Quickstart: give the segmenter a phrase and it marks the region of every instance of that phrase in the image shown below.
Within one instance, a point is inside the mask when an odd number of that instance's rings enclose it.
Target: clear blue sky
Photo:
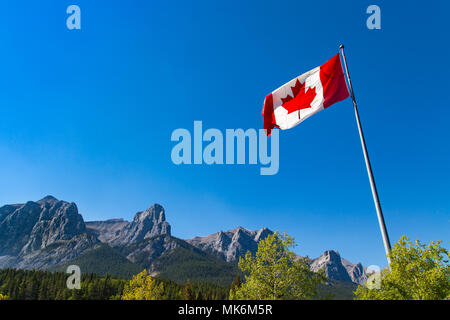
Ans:
[[[280,170],[276,176],[259,176],[259,165],[229,166],[175,166],[170,159],[172,131],[178,127],[192,129],[194,120],[202,120],[204,128],[262,128],[261,108],[265,95],[296,76],[323,63],[338,51],[339,44],[344,43],[363,125],[389,233],[393,242],[403,234],[426,241],[440,239],[449,245],[450,203],[450,132],[448,15],[450,4],[441,1],[352,1],[75,1],[7,1],[3,3],[0,24],[1,51],[0,102],[0,205],[39,199],[48,194],[76,203],[85,220],[122,217],[127,219],[156,202],[163,205],[175,236],[187,238],[242,226],[251,229],[264,227],[287,232],[298,240],[297,253],[317,257],[326,249],[336,249],[349,261],[383,265],[386,261],[351,103],[349,98],[314,116],[293,129],[280,132]],[[79,32],[66,29],[66,9],[71,3],[81,6],[82,28]],[[371,4],[379,4],[382,16],[382,30],[366,29],[366,7]]]

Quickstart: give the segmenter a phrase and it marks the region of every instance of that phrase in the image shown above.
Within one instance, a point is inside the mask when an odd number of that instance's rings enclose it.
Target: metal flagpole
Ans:
[[[380,228],[381,232],[387,257],[388,263],[390,266],[390,260],[389,255],[391,247],[382,211],[374,178],[366,145],[361,124],[357,106],[348,69],[345,55],[344,50],[344,45],[340,45],[340,50],[342,53],[344,64],[349,86],[351,98],[352,98],[355,114],[361,142],[365,160],[366,165],[371,187],[373,197],[377,213]]]

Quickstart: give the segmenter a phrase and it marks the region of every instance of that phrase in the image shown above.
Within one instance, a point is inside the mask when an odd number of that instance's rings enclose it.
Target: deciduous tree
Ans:
[[[363,300],[441,300],[450,298],[450,271],[448,257],[449,251],[440,246],[441,241],[431,241],[428,245],[420,243],[417,239],[414,244],[408,237],[403,236],[393,247],[389,255],[391,260],[390,269],[382,269],[379,287],[370,289],[366,286],[359,286],[355,292],[356,299]]]
[[[164,298],[164,290],[163,283],[158,284],[150,275],[148,275],[146,270],[143,270],[142,272],[135,276],[129,282],[127,285],[125,285],[122,297],[122,300],[160,300]]]
[[[291,250],[295,245],[294,238],[287,235],[286,233],[280,234],[277,232],[260,241],[258,245],[258,249],[254,257],[249,251],[245,256],[239,260],[239,267],[245,275],[245,281],[238,286],[234,286],[230,293],[230,299],[255,299],[259,300],[292,299],[309,299],[316,296],[318,285],[324,282],[326,278],[322,271],[317,273],[311,271],[308,258],[298,257]]]

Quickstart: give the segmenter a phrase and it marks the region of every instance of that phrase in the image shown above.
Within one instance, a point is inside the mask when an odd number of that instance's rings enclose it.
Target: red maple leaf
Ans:
[[[305,90],[305,84],[301,84],[297,78],[295,85],[291,89],[294,96],[287,95],[285,98],[281,98],[282,102],[283,102],[282,106],[288,111],[288,114],[302,109],[310,108],[312,102],[316,96],[316,88],[309,88]]]

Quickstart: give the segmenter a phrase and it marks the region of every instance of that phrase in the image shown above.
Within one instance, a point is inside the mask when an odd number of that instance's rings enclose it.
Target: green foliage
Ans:
[[[94,274],[88,274],[82,275],[81,282],[81,289],[67,289],[66,282],[69,274],[61,272],[56,272],[32,270],[0,269],[0,294],[8,296],[12,300],[117,300],[121,299],[125,286],[129,284],[129,280],[109,277],[111,276],[102,277]],[[228,298],[229,287],[203,282],[192,282],[191,286],[194,298],[215,300]],[[184,285],[165,279],[157,278],[153,278],[157,286],[161,285],[164,289],[163,299],[176,300],[183,299],[183,291]]]
[[[164,287],[163,283],[158,283],[149,275],[148,275],[146,270],[143,270],[142,272],[135,276],[125,286],[122,297],[122,300],[161,300],[165,298],[164,293]]]
[[[205,282],[191,282],[191,287],[194,294],[197,300],[227,300],[230,288],[229,286],[224,286],[213,283]]]
[[[75,289],[71,290],[67,288],[66,282],[69,275],[65,273],[36,270],[1,269],[0,272],[0,293],[8,295],[11,300],[82,300],[86,299],[95,300],[107,300],[123,290],[123,287],[126,281],[121,279],[115,279],[108,276],[103,278],[93,274],[82,275],[81,282],[81,290]]]
[[[184,300],[194,300],[194,295],[191,288],[190,280],[188,278],[187,280],[184,289],[183,296]]]
[[[138,254],[133,254],[134,263],[143,268],[157,267],[159,277],[172,280],[183,285],[188,278],[193,282],[204,282],[213,283],[224,286],[228,286],[232,281],[234,276],[238,270],[236,263],[230,263],[223,260],[214,255],[205,252],[191,245],[184,241],[168,235],[159,235],[127,246],[119,249],[122,255],[126,256],[133,252],[141,252]],[[171,243],[177,246],[172,250],[160,256],[149,254],[148,247],[159,247],[165,243]]]
[[[131,263],[130,261],[117,250],[112,248],[105,244],[101,244],[99,248],[90,251],[76,258],[63,266],[59,267],[54,270],[64,272],[68,265],[78,265],[84,273],[94,273],[98,275],[104,276],[108,275],[121,278],[131,279],[133,275],[138,274],[142,269],[139,265]]]
[[[450,295],[450,271],[448,257],[448,250],[440,246],[441,241],[431,241],[428,245],[422,244],[417,239],[414,244],[404,235],[393,247],[389,256],[391,261],[390,270],[386,269],[381,272],[380,287],[371,289],[366,286],[359,286],[355,293],[358,300],[437,300],[448,299]]]
[[[233,280],[234,275],[238,272],[237,264],[226,262],[221,259],[195,248],[181,246],[176,248],[171,252],[160,257],[158,261],[159,267],[159,276],[165,278],[181,283],[184,283],[188,278],[193,281],[215,283],[221,285],[229,285]]]
[[[327,283],[320,285],[318,289],[318,294],[316,298],[320,300],[353,300],[355,297],[354,291],[357,289],[358,285],[355,283],[347,281],[340,281],[336,280],[328,279]]]
[[[236,277],[231,286],[230,292],[230,296],[234,297],[236,293],[236,289],[237,291],[241,286],[241,282],[239,273],[238,275],[237,273]]]
[[[316,297],[318,286],[326,280],[323,272],[315,273],[310,270],[308,258],[297,257],[290,249],[295,246],[294,239],[285,233],[281,234],[276,232],[258,243],[258,250],[255,257],[249,251],[239,262],[239,268],[245,273],[245,282],[238,287],[234,286],[233,290],[230,290],[230,299],[254,299],[258,300],[295,299],[310,299]]]
[[[179,239],[165,235],[162,235],[147,239],[123,248],[112,248],[105,244],[101,244],[99,248],[90,251],[61,266],[51,269],[55,271],[65,272],[68,265],[76,265],[80,266],[81,270],[86,273],[93,273],[103,276],[109,275],[114,277],[130,279],[142,270],[154,265],[158,265],[158,277],[173,280],[183,285],[188,278],[195,282],[201,282],[214,283],[223,286],[228,286],[233,280],[234,276],[238,271],[237,263],[231,262],[227,262],[214,255],[205,252]],[[176,243],[176,248],[165,254],[159,257],[155,257],[149,254],[145,248],[159,242],[163,243],[168,238]],[[131,262],[125,257],[133,251],[141,251],[140,254],[134,255],[133,259],[134,263]]]
[[[9,300],[9,297],[5,295],[0,294],[0,300]]]

